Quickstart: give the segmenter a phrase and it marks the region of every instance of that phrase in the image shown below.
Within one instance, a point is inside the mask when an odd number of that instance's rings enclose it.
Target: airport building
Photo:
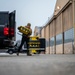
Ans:
[[[46,39],[46,54],[74,54],[75,52],[75,0],[57,0],[56,3],[55,7],[54,14],[52,17],[41,30],[40,35]]]

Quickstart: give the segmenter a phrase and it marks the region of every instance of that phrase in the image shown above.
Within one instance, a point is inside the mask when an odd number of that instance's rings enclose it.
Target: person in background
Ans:
[[[27,50],[27,55],[30,56],[32,55],[29,53],[29,45],[28,44],[29,40],[29,36],[32,34],[31,23],[27,23],[27,24],[28,25],[24,26],[30,30],[30,34],[27,35],[23,34],[22,35],[21,43],[19,47],[17,52],[17,56],[19,56],[19,53],[24,43],[26,42]]]

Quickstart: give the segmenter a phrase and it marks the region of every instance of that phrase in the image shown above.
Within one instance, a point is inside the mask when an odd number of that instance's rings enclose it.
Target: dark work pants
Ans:
[[[18,49],[18,51],[19,53],[24,43],[26,42],[27,52],[28,55],[29,53],[29,48],[28,41],[29,43],[29,38],[25,36],[22,36],[21,44],[20,45]]]

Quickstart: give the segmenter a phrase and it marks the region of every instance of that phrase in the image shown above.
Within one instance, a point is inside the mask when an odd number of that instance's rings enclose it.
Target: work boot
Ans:
[[[19,52],[17,52],[17,56],[19,56]]]
[[[32,54],[28,53],[27,52],[27,56],[32,56]]]

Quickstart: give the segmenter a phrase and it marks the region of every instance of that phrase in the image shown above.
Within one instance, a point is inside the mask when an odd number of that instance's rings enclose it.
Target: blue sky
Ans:
[[[30,22],[32,26],[31,27],[34,33],[34,30],[35,26],[43,26],[46,22],[48,19],[48,17],[51,17],[53,13],[55,7],[56,1],[57,0],[0,0],[0,11],[8,11],[13,12],[11,11],[16,10],[16,27],[21,26],[21,25],[25,26],[28,22]],[[16,38],[17,40],[22,38],[21,37],[21,36],[17,34]],[[17,27],[16,29],[16,34],[18,32]]]

